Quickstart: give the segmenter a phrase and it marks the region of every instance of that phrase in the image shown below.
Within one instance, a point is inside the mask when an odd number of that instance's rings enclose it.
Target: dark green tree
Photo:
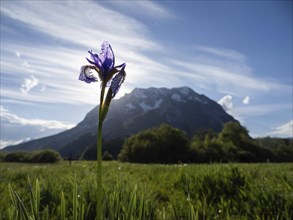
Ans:
[[[104,151],[106,152],[103,152],[103,155],[102,159],[106,161],[110,161],[114,159],[113,158],[112,153],[111,155],[108,151]]]
[[[261,147],[257,145],[253,139],[249,136],[248,131],[245,127],[241,126],[241,124],[237,122],[227,122],[224,126],[218,137],[218,141],[225,145],[230,145],[230,147],[234,148],[234,153],[233,158],[242,162],[266,162],[267,160],[272,161],[276,161],[276,157],[273,152],[267,149]],[[239,150],[235,150],[236,147]]]
[[[59,161],[62,159],[59,153],[51,149],[43,149],[41,150],[40,150],[29,152],[15,151],[17,152],[10,152],[5,155],[4,162],[16,162],[35,163],[54,163]]]
[[[20,151],[16,151],[14,152],[10,152],[5,155],[4,160],[6,162],[27,162],[27,158],[28,158],[30,154],[29,152]]]
[[[242,146],[252,141],[252,140],[248,133],[248,130],[244,127],[238,122],[229,122],[224,125],[224,126],[218,137],[220,141],[224,142],[225,143],[231,142],[236,146]]]
[[[166,124],[162,124],[160,127],[148,129],[140,132],[134,135],[127,139],[124,143],[121,151],[119,155],[119,160],[124,161],[144,163],[176,163],[180,161],[183,162],[187,160],[186,156],[189,149],[189,142],[186,134],[182,130],[174,128]]]
[[[31,152],[27,160],[27,162],[36,163],[55,163],[61,160],[62,159],[59,153],[51,149],[42,149],[44,150],[40,150],[32,152]]]

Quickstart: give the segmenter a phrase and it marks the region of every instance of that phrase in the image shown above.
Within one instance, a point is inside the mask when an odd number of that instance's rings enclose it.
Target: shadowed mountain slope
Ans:
[[[220,105],[216,102],[203,95],[198,94],[188,87],[170,88],[152,88],[144,89],[136,88],[130,93],[117,100],[112,101],[109,112],[103,124],[103,138],[104,142],[113,143],[120,143],[127,137],[142,130],[152,127],[158,126],[164,122],[172,126],[184,130],[190,137],[199,129],[212,129],[217,132],[221,131],[225,123],[231,121],[236,121],[233,117],[227,114]],[[21,150],[32,150],[46,148],[51,148],[61,152],[62,156],[71,153],[75,155],[79,155],[90,145],[94,142],[97,130],[98,116],[98,105],[87,114],[83,121],[82,121],[73,128],[55,135],[4,148],[8,151]],[[116,146],[116,152],[122,146]]]

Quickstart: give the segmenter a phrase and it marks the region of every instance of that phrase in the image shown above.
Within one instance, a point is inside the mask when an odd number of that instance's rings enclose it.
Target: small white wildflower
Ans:
[[[190,193],[188,193],[188,196],[186,200],[189,202],[191,200],[190,197]]]

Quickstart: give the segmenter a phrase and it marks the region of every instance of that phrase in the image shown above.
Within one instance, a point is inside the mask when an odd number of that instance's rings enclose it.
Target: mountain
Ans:
[[[218,103],[203,95],[198,94],[188,87],[170,88],[150,88],[146,89],[136,88],[130,93],[117,100],[113,100],[111,104],[110,109],[103,125],[103,139],[105,143],[104,149],[110,148],[116,154],[120,149],[124,139],[135,133],[148,128],[158,126],[164,122],[172,126],[184,130],[190,137],[199,129],[212,129],[217,132],[221,131],[224,123],[235,120],[232,116],[228,115]],[[71,153],[79,155],[96,140],[96,136],[98,119],[98,105],[87,114],[83,121],[78,124],[73,128],[58,134],[5,148],[6,151],[23,150],[32,150],[45,148],[49,147],[58,151],[63,155],[67,155]]]

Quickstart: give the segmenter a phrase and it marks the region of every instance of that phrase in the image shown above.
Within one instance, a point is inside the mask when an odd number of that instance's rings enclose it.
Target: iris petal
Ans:
[[[124,63],[122,64],[114,67],[117,68],[125,68],[126,64],[127,63]]]
[[[95,62],[87,58],[86,58],[88,62],[94,65],[102,72],[104,72],[104,70],[103,66],[98,63]]]
[[[120,72],[124,67],[125,69],[126,64],[124,62],[123,64],[116,66],[110,70],[109,71],[107,74],[106,80],[108,81],[118,72]]]
[[[112,49],[110,44],[106,41],[104,41],[101,46],[101,51],[100,55],[102,63],[102,65],[106,72],[110,70],[114,67],[115,59],[114,53]]]
[[[110,85],[112,92],[112,98],[116,97],[115,96],[118,92],[121,86],[124,81],[126,76],[126,72],[124,71],[124,67],[112,80],[111,83],[111,87]]]
[[[98,81],[97,77],[95,77],[91,71],[94,67],[87,65],[86,66],[82,66],[80,70],[79,80],[84,81],[87,83],[96,82]]]
[[[88,51],[90,54],[92,59],[97,65],[102,66],[102,63],[98,55],[97,54],[93,54],[92,51]]]

